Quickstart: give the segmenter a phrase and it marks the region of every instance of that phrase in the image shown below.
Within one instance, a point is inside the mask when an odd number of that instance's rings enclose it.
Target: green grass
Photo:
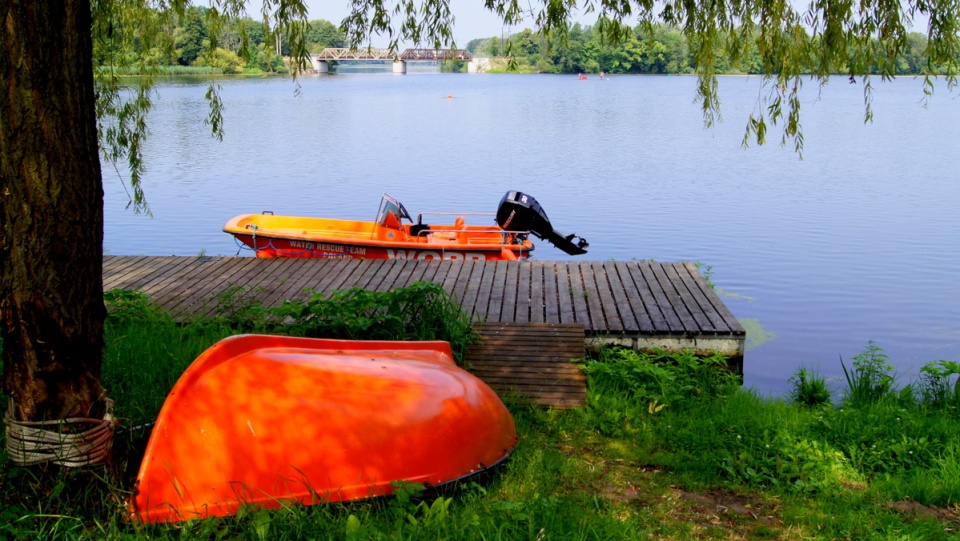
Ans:
[[[589,384],[587,407],[557,411],[508,402],[521,438],[512,457],[487,482],[469,484],[439,498],[420,501],[404,490],[399,498],[345,505],[289,506],[279,510],[244,509],[237,517],[190,522],[174,526],[138,526],[125,521],[123,501],[130,491],[146,431],[132,428],[152,420],[177,377],[200,352],[221,338],[238,332],[275,330],[278,313],[264,309],[238,289],[217,300],[220,311],[214,318],[181,324],[150,308],[144,297],[132,292],[110,292],[103,377],[125,429],[118,434],[114,464],[71,470],[13,467],[0,451],[0,539],[452,539],[516,540],[581,539],[871,539],[934,540],[955,538],[960,522],[960,438],[953,366],[936,364],[928,379],[860,402],[849,398],[857,389],[845,389],[836,404],[822,401],[820,383],[814,383],[816,399],[771,399],[739,388],[721,367],[722,358],[609,350],[584,364]],[[413,309],[400,318],[400,304],[424,302],[432,293],[425,290],[387,298],[355,292],[338,294],[341,311],[323,304],[324,295],[302,304],[284,327],[305,335],[322,334],[320,320],[343,319],[347,335],[379,318],[416,319],[433,311]],[[871,343],[849,373],[850,381],[887,381],[880,351]],[[407,320],[397,327],[417,332],[436,325],[436,319],[424,327]],[[818,378],[805,373],[806,386]],[[354,302],[354,315],[343,311]]]

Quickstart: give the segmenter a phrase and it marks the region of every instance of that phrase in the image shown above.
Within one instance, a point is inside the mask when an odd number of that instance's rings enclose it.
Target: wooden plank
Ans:
[[[136,276],[135,281],[135,289],[148,293],[152,288],[153,282],[162,278],[168,270],[177,266],[182,263],[181,259],[168,257],[155,257],[145,261],[131,274]]]
[[[533,362],[529,363],[513,361],[508,361],[497,362],[485,360],[472,360],[470,370],[483,379],[490,377],[504,377],[508,376],[519,381],[526,380],[541,382],[543,378],[550,377],[574,386],[581,385],[586,378],[582,371],[581,366],[568,361],[542,362]]]
[[[531,266],[521,261],[517,262],[511,262],[511,266],[516,267],[519,275],[518,279],[516,308],[514,321],[518,322],[527,323],[531,321]]]
[[[386,267],[387,271],[382,273],[384,276],[380,283],[371,291],[384,292],[390,291],[404,285],[407,275],[408,277],[416,261],[410,260],[396,260]]]
[[[499,322],[515,322],[517,314],[517,293],[519,282],[519,266],[513,262],[506,261],[498,263],[506,269],[504,285],[503,302]]]
[[[554,264],[557,278],[558,307],[559,319],[560,323],[568,324],[577,323],[573,301],[573,292],[570,278],[567,266],[560,262]]]
[[[290,280],[292,272],[300,265],[300,261],[290,258],[281,258],[270,264],[268,272],[262,276],[258,276],[258,282],[249,284],[248,294],[251,301],[255,300],[265,307],[271,306],[266,302],[269,298],[286,296],[288,291],[288,283]]]
[[[334,292],[350,288],[346,283],[356,268],[355,260],[347,259],[336,259],[333,263],[325,262],[329,267],[328,272],[324,274],[319,282],[315,285],[314,290],[322,293],[325,298],[331,297]]]
[[[152,298],[155,298],[164,292],[166,287],[177,280],[178,276],[187,273],[191,265],[196,262],[199,258],[168,257],[164,257],[159,260],[154,271],[141,279],[139,289]]]
[[[541,335],[546,333],[574,334],[582,331],[582,325],[576,324],[555,324],[547,323],[535,324],[531,323],[524,325],[513,325],[506,323],[489,322],[482,324],[483,330],[492,334],[507,333],[520,334]]]
[[[429,282],[429,279],[423,279],[428,271],[432,274],[431,260],[417,260],[409,276],[407,286],[411,285],[418,282]]]
[[[544,282],[544,264],[540,261],[534,261],[528,263],[530,271],[530,280],[531,284],[530,293],[530,321],[534,323],[541,323],[545,322]]]
[[[370,291],[376,291],[383,281],[388,279],[394,266],[389,260],[368,260],[361,268],[358,272],[359,274],[355,282],[356,287],[360,287]]]
[[[479,295],[483,282],[483,277],[489,267],[489,263],[485,261],[471,261],[472,268],[470,278],[467,283],[462,306],[464,313],[471,317],[471,320],[482,320],[485,314],[485,309],[478,308],[478,304],[486,304],[487,300]]]
[[[505,292],[506,274],[507,266],[497,262],[494,265],[494,276],[491,285],[491,295],[488,304],[487,316],[485,320],[489,322],[500,322],[503,308],[503,300]]]
[[[599,290],[592,266],[587,262],[577,263],[582,278],[584,291],[583,295],[587,308],[589,316],[591,330],[599,330],[597,329],[611,330],[611,323],[605,319],[605,314],[601,302]]]
[[[558,291],[557,267],[555,263],[550,263],[548,267],[546,263],[544,266],[544,283],[545,323],[561,324],[560,309],[560,295]]]
[[[213,301],[212,297],[217,291],[222,291],[236,280],[243,277],[253,269],[257,268],[258,262],[255,258],[238,258],[224,261],[212,262],[221,272],[211,272],[200,280],[196,285],[183,295],[164,305],[173,317],[178,318],[197,315],[201,312],[203,307]]]
[[[379,291],[389,291],[410,285],[410,278],[413,274],[413,270],[417,265],[417,260],[413,259],[409,259],[403,262],[403,266],[399,272],[389,273],[394,275],[395,278],[390,286],[386,287],[387,281],[384,281],[380,286]]]
[[[163,308],[171,314],[178,305],[193,302],[194,292],[197,287],[212,275],[218,275],[228,268],[220,258],[198,258],[193,260],[192,264],[186,267],[179,276],[179,280],[167,283],[163,290],[150,296],[154,304]]]
[[[722,326],[717,322],[716,327],[730,332],[735,334],[746,333],[739,321],[721,300],[716,292],[706,281],[703,277],[698,268],[694,263],[687,262],[682,265],[688,273],[692,282],[689,286],[692,291],[695,285],[698,290],[702,293],[705,300],[713,309],[713,313],[723,321],[724,325]]]
[[[246,273],[237,277],[235,282],[222,284],[220,288],[213,291],[211,297],[208,301],[192,311],[194,315],[202,317],[211,317],[221,310],[221,299],[216,296],[220,293],[225,292],[233,285],[239,287],[225,299],[236,305],[242,305],[255,300],[260,293],[256,288],[263,287],[262,283],[268,283],[279,266],[280,261],[276,259],[270,259],[261,261],[252,265]]]
[[[494,277],[496,273],[497,262],[493,261],[484,262],[484,270],[477,293],[477,301],[473,303],[474,307],[473,312],[469,314],[472,320],[481,321],[487,320],[489,316],[490,300],[493,294],[493,289]]]
[[[638,263],[617,262],[615,266],[619,277],[623,285],[633,313],[641,332],[654,334],[659,327],[667,328],[663,315],[656,306],[650,306],[649,303],[653,301],[648,287],[640,272]],[[639,284],[636,279],[640,279]]]
[[[687,284],[682,278],[689,277],[689,273],[682,266],[682,264],[664,264],[663,268],[667,276],[677,291],[684,306],[691,315],[697,326],[697,331],[701,333],[715,333],[717,329],[713,321],[708,316]],[[694,289],[701,296],[703,295],[695,285]],[[712,308],[706,303],[708,311],[713,312]]]
[[[612,298],[609,302],[616,306],[623,331],[633,333],[639,332],[641,328],[637,320],[627,291],[620,278],[618,262],[608,262],[603,265],[604,275],[609,287]]]
[[[607,272],[602,262],[583,263],[590,266],[597,293],[596,297],[599,299],[599,304],[602,311],[606,331],[611,332],[622,333],[624,329],[624,325],[622,321],[618,304],[614,299],[607,276]]]
[[[542,323],[487,323],[475,325],[475,329],[481,337],[481,342],[470,346],[463,357],[476,375],[498,390],[538,404],[554,407],[574,407],[584,405],[586,400],[586,378],[578,366],[572,363],[570,359],[582,358],[584,350],[584,333],[582,325],[554,325]]]
[[[466,313],[471,307],[465,303],[465,299],[471,274],[474,269],[473,262],[456,264],[459,269],[457,273],[455,274],[450,287],[451,292],[459,302],[460,309]],[[448,275],[448,280],[451,278]]]
[[[117,283],[112,283],[108,289],[135,289],[138,282],[144,275],[149,273],[155,263],[153,257],[142,256],[134,258],[132,262],[123,269],[122,275],[113,280]]]
[[[452,262],[434,261],[430,261],[429,264],[430,270],[430,282],[442,286],[446,276],[452,266]]]
[[[465,267],[461,264],[454,265],[452,261],[442,261],[437,273],[438,276],[443,275],[442,288],[450,294],[458,306],[462,306],[462,294],[456,290],[456,284],[459,279],[459,275]]]
[[[694,333],[699,331],[699,326],[684,304],[682,299],[679,294],[674,285],[666,274],[664,264],[657,264],[651,265],[652,270],[658,281],[667,300],[667,305],[671,307],[681,322],[683,333]]]
[[[286,267],[284,277],[274,290],[262,299],[263,305],[267,307],[275,307],[288,300],[307,300],[304,291],[307,281],[315,274],[318,267],[311,259],[300,259],[290,258],[291,263]]]
[[[118,284],[123,284],[128,278],[129,273],[140,264],[145,261],[151,259],[145,256],[141,257],[129,257],[105,256],[103,266],[103,285],[104,291],[108,291],[112,289],[127,289]]]
[[[657,327],[655,329],[655,333],[683,333],[683,326],[664,293],[652,269],[653,263],[644,263],[636,268],[635,280],[638,274],[646,286],[646,290],[641,290],[641,294]],[[660,318],[653,317],[655,309],[660,314]]]
[[[583,324],[586,332],[592,332],[598,329],[592,325],[586,301],[586,293],[584,287],[583,277],[580,272],[580,268],[578,264],[569,261],[565,266],[567,267],[571,292],[571,299],[575,315],[575,322]]]

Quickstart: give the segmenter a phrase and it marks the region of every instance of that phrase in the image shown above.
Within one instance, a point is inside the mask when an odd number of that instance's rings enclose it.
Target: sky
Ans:
[[[486,38],[496,36],[506,36],[524,29],[536,27],[530,18],[518,25],[506,27],[497,15],[484,8],[484,0],[450,0],[453,14],[455,18],[454,38],[458,47],[466,47],[469,41],[478,38]],[[309,19],[325,19],[338,26],[342,20],[350,11],[350,0],[305,0],[309,11]],[[572,20],[586,26],[595,24],[597,18],[595,13],[577,15]],[[914,21],[913,30],[922,32],[926,30],[927,18],[919,17]],[[385,37],[374,37],[371,44],[375,47],[386,47],[389,40]],[[542,0],[521,0],[521,5],[542,6]],[[801,11],[805,8],[806,0],[792,0]],[[386,0],[385,3],[391,6],[395,5],[395,0]],[[636,22],[629,19],[627,20],[632,26]]]
[[[484,0],[450,0],[452,12],[455,18],[454,38],[458,47],[465,47],[470,40],[510,34],[528,28],[534,29],[534,23],[528,19],[522,24],[511,27],[505,27],[499,17],[484,7]],[[310,19],[326,19],[337,26],[350,11],[350,0],[306,0]],[[596,20],[595,13],[574,19],[582,24],[594,24]],[[376,47],[386,47],[388,40],[384,37],[375,37],[371,44]],[[541,5],[540,0],[531,0],[536,5]],[[392,6],[396,3],[388,0],[387,4]]]

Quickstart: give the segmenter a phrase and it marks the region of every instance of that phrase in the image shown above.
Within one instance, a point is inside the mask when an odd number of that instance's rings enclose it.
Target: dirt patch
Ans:
[[[677,490],[677,496],[682,499],[691,502],[690,510],[711,516],[739,518],[757,521],[766,525],[777,527],[782,525],[779,508],[775,504],[767,503],[756,496],[742,494],[725,490],[719,490],[706,493],[696,493],[683,490]]]
[[[911,501],[899,501],[886,503],[881,505],[884,509],[892,510],[905,515],[921,518],[933,519],[938,521],[947,523],[960,524],[960,507],[955,506],[948,508],[942,508],[929,506]]]

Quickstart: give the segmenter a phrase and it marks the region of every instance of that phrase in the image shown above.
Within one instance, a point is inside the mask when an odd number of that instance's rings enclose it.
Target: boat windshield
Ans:
[[[397,224],[403,219],[413,222],[405,207],[396,199],[388,194],[384,194],[381,201],[377,219],[377,223],[382,226],[386,226],[388,222],[388,216],[392,214],[394,217]]]

